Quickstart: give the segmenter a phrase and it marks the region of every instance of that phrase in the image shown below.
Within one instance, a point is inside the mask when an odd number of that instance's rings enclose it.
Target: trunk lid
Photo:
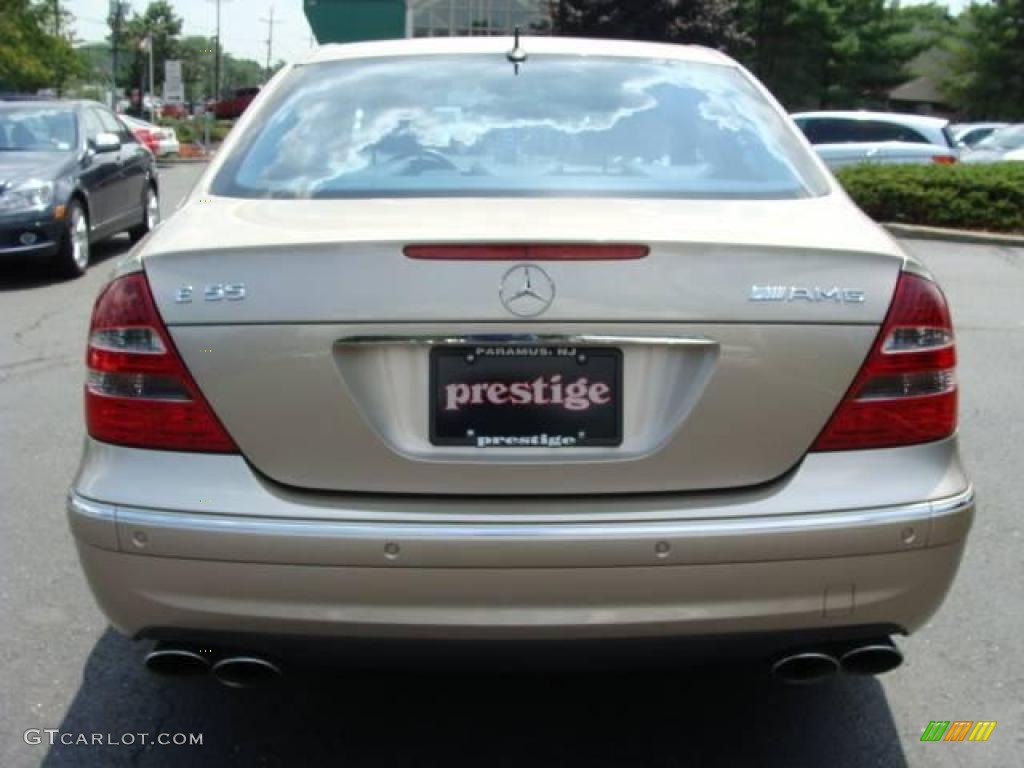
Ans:
[[[153,235],[144,263],[160,311],[192,375],[249,461],[268,478],[295,487],[324,490],[440,494],[567,494],[688,491],[750,486],[777,478],[798,463],[855,377],[886,311],[903,260],[893,242],[838,197],[794,201],[488,200],[245,201],[214,198],[194,201]],[[572,448],[519,448],[440,444],[431,440],[431,350],[467,336],[472,347],[535,346],[538,338],[562,349],[621,350],[621,443]],[[556,261],[535,263],[554,285],[551,305],[538,317],[516,318],[502,302],[501,283],[516,262],[415,260],[402,254],[408,244],[461,243],[637,243],[651,248],[648,257],[629,261]]]

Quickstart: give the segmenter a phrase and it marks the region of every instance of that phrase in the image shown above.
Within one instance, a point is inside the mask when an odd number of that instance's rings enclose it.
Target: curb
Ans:
[[[204,157],[168,159],[157,159],[157,165],[161,168],[168,168],[183,165],[191,165],[204,164],[210,162],[213,158],[212,154],[211,156]]]
[[[1009,247],[1024,247],[1024,235],[1020,235],[953,229],[894,223],[882,223],[883,227],[893,236],[908,239],[933,240],[971,244],[1004,246]]]

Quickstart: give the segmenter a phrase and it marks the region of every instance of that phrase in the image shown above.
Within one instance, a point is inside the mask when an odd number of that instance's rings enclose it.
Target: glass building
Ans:
[[[544,31],[549,20],[547,0],[407,0],[408,27],[405,35],[419,37],[446,36],[504,35],[511,33],[517,26],[525,33]]]
[[[526,34],[543,34],[548,30],[550,18],[548,0],[304,0],[305,12],[319,43],[342,42],[409,37],[510,35],[517,26]]]

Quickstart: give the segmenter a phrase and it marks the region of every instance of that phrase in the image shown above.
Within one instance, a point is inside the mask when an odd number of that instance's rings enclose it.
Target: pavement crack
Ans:
[[[24,347],[22,340],[25,335],[40,328],[45,321],[53,317],[57,314],[58,310],[45,311],[37,317],[34,321],[24,328],[16,330],[13,335],[15,342]]]

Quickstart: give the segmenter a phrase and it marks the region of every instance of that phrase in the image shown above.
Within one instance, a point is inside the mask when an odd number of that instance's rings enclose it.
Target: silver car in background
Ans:
[[[1009,124],[1003,122],[977,122],[973,123],[965,123],[951,124],[948,130],[958,146],[973,147],[997,130],[1005,127]]]
[[[721,53],[697,47],[555,39],[451,38],[320,47],[307,62],[284,70],[260,93],[185,203],[119,269],[97,300],[90,326],[85,404],[88,438],[67,505],[83,568],[99,604],[116,627],[134,638],[160,641],[146,663],[159,672],[207,671],[235,686],[276,673],[290,662],[279,644],[399,639],[410,641],[742,640],[787,681],[882,672],[901,662],[890,635],[914,632],[938,609],[957,571],[974,511],[973,490],[958,457],[956,346],[946,301],[930,274],[849,201],[778,104],[749,73]]]
[[[1010,125],[995,131],[977,144],[969,151],[965,153],[963,160],[967,163],[989,163],[1009,161],[1024,161],[1024,123]]]
[[[948,129],[949,121],[945,119],[920,115],[862,111],[821,111],[796,113],[792,117],[830,169],[862,163],[901,164],[953,164],[960,158],[957,145]]]

